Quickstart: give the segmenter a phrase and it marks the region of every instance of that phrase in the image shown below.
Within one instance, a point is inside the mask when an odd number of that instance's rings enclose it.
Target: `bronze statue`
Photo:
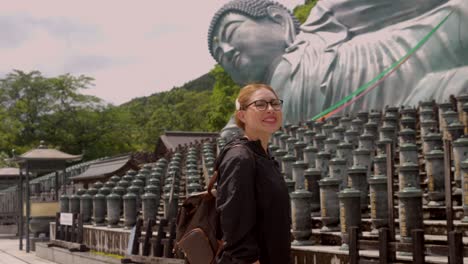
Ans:
[[[285,121],[293,123],[307,120],[336,103],[376,77],[418,45],[428,35],[428,40],[406,61],[385,79],[373,90],[346,108],[345,112],[357,111],[363,109],[381,109],[387,105],[414,105],[424,99],[446,100],[450,94],[458,94],[468,91],[468,14],[468,1],[459,0],[319,0],[306,21],[299,29],[297,20],[285,7],[278,3],[265,0],[233,0],[221,8],[213,17],[208,34],[209,49],[213,57],[218,61],[237,83],[263,82],[272,86],[285,101],[284,108]],[[430,33],[438,24],[442,24],[435,32]]]

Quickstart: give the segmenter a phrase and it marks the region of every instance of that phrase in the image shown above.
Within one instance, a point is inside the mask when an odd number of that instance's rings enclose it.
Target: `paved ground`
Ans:
[[[0,264],[49,264],[56,263],[37,257],[34,252],[26,253],[24,246],[22,251],[19,250],[19,242],[18,238],[13,237],[9,236],[10,237],[0,236]],[[25,240],[23,240],[23,245],[25,244]]]

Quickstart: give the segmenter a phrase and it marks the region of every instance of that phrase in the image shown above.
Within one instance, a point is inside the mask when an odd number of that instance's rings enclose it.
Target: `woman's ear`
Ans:
[[[240,110],[236,112],[236,116],[241,122],[245,123],[245,112],[246,111]]]
[[[285,9],[277,6],[272,5],[267,7],[267,11],[270,18],[271,19],[275,22],[281,25],[283,29],[284,36],[288,46],[292,45],[295,39],[297,34],[291,14]]]

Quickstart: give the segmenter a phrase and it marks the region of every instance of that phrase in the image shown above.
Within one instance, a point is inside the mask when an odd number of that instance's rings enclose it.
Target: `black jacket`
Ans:
[[[219,174],[217,184],[217,195],[216,206],[220,216],[220,225],[222,233],[222,238],[225,242],[224,248],[217,258],[217,264],[246,263],[252,263],[259,259],[261,264],[290,264],[290,233],[291,221],[290,202],[287,187],[280,171],[278,162],[265,152],[261,145],[260,141],[250,141],[245,138],[241,138],[227,144],[218,168]]]

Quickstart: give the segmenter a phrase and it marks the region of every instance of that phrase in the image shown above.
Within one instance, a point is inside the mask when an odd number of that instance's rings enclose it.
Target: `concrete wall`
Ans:
[[[83,225],[83,242],[89,249],[101,252],[121,255],[125,255],[127,250],[130,233],[130,231],[122,228],[97,227],[90,225]],[[50,238],[55,240],[55,223],[51,221],[50,226]]]
[[[71,252],[66,249],[55,247],[48,247],[46,243],[36,243],[36,256],[45,259],[61,264],[84,264],[82,263],[91,264],[119,264],[121,263],[120,259],[102,256],[97,255],[89,252]]]

